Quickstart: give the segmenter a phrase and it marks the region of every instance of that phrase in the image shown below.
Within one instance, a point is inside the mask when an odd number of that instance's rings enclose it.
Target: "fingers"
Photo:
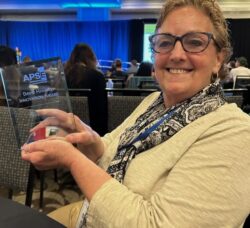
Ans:
[[[97,139],[101,137],[96,133],[96,132],[92,130],[92,128],[87,125],[83,123],[82,122],[79,132],[68,134],[65,138],[67,141],[73,144],[76,143],[80,143],[84,145],[88,145],[96,142]]]
[[[31,153],[35,151],[49,151],[47,150],[51,148],[47,145],[51,142],[54,142],[52,143],[56,144],[63,141],[66,143],[68,143],[68,141],[64,138],[66,137],[55,136],[51,136],[46,139],[39,140],[28,144],[24,144],[21,148],[25,153]]]
[[[32,132],[40,128],[48,126],[58,126],[67,129],[71,131],[76,131],[80,132],[86,130],[92,130],[91,128],[80,120],[80,118],[72,113],[67,113],[61,110],[55,109],[39,109],[41,110],[36,110],[37,114],[43,116],[47,116],[47,118],[31,129],[31,133]]]
[[[53,168],[53,166],[49,164],[51,163],[47,161],[45,161],[45,156],[44,152],[30,153],[23,150],[21,153],[21,155],[22,159],[31,163],[35,166],[36,169],[41,170],[45,170]],[[55,164],[54,166],[56,167]]]
[[[78,116],[74,115],[74,119],[76,128],[76,131],[80,132],[84,130],[93,130],[89,127],[91,126],[89,126],[83,122],[81,120]]]
[[[88,132],[82,132],[78,133],[73,133],[66,136],[65,139],[69,142],[73,144],[78,143],[85,144],[83,145],[88,145],[92,143],[93,142],[92,135]]]
[[[23,160],[28,161],[29,161],[29,152],[25,150],[22,150],[21,152],[21,156]]]
[[[59,163],[63,165],[63,163],[67,163],[73,152],[74,153],[79,153],[79,151],[75,149],[73,145],[67,141],[66,141],[64,137],[53,137],[44,140],[40,140],[29,144],[24,144],[21,149],[22,149],[22,155],[24,158],[24,160],[27,160],[37,165],[37,161],[31,160],[32,159],[38,158],[43,159],[44,162],[47,158],[47,160],[56,161],[60,161]]]
[[[39,167],[41,169],[49,169],[55,167],[63,167],[63,166],[67,167],[67,165],[70,161],[71,150],[75,148],[68,142],[63,138],[57,137],[53,137],[49,139],[37,141],[29,144],[25,144],[22,146],[22,150],[21,155],[22,155],[22,159],[32,163],[35,167]]]
[[[46,116],[48,117],[44,120],[40,122],[40,123],[30,130],[32,132],[40,128],[48,126],[59,126],[68,129],[72,131],[76,129],[75,124],[74,115],[71,113],[67,113],[63,111],[56,109],[39,109],[41,110],[37,110],[37,114],[41,116]]]
[[[34,151],[43,151],[44,142],[48,141],[46,140],[41,140],[27,144],[24,144],[21,148],[23,152],[24,150],[24,153],[32,153]]]
[[[60,121],[57,118],[53,117],[50,117],[46,118],[46,119],[42,121],[30,130],[30,132],[33,132],[39,129],[39,128],[43,128],[47,126],[58,126],[60,125]]]
[[[40,115],[45,116],[51,116],[55,117],[60,120],[65,121],[66,121],[67,117],[67,113],[61,110],[57,109],[39,109],[35,111]]]
[[[42,153],[44,152],[36,151],[38,153],[31,153],[29,150],[28,152],[29,148],[25,150],[22,150],[21,155],[21,156],[23,160],[31,162],[33,164],[38,164],[40,163],[42,159],[40,159],[44,156],[43,155]]]

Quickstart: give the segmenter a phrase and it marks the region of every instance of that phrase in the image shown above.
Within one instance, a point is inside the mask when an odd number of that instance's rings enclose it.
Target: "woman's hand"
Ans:
[[[70,170],[78,185],[86,197],[90,201],[97,190],[107,181],[112,178],[107,173],[95,164],[88,159],[78,150],[70,143],[63,138],[54,136],[44,140],[40,140],[29,144],[25,144],[22,148],[22,154],[21,152],[22,159],[31,162],[37,169],[42,170],[53,169],[59,167],[64,167]]]
[[[46,119],[45,119],[38,124],[33,128],[29,131],[33,132],[39,129],[39,128],[43,128],[47,126],[55,126],[63,128],[63,129],[69,133],[72,132],[76,131],[80,126],[82,122],[80,121],[76,121],[74,116],[73,113],[67,113],[58,109],[39,109],[41,110],[36,110],[36,111],[39,116],[46,117]]]
[[[78,149],[83,153],[90,159],[95,162],[101,157],[104,152],[104,146],[100,136],[87,125],[82,122],[79,118],[71,113],[67,113],[63,111],[55,109],[42,109],[37,111],[38,115],[48,117],[42,121],[31,130],[31,132],[35,132],[37,129],[46,127],[47,126],[56,126],[62,128],[70,134],[65,136],[65,139],[69,142],[73,144],[77,144]]]
[[[70,143],[65,140],[66,139],[55,137],[49,138],[51,139],[40,140],[29,144],[25,144],[22,148],[22,159],[31,162],[36,168],[40,170],[44,170],[51,169],[59,167],[64,167],[70,169],[74,161],[79,155],[84,156]]]

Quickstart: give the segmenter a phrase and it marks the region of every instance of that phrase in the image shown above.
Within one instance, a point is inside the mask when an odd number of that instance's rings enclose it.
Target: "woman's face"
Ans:
[[[223,53],[217,53],[215,45],[213,40],[211,40],[208,46],[203,52],[197,53],[189,53],[184,51],[180,42],[181,41],[177,41],[173,50],[165,54],[155,53],[155,76],[164,94],[165,102],[166,104],[166,98],[173,101],[171,105],[175,104],[192,96],[208,85],[210,84],[212,73],[217,73],[219,70],[223,60]],[[173,35],[180,36],[190,32],[205,32],[214,33],[213,25],[208,17],[202,12],[192,7],[182,7],[169,13],[161,27],[158,29],[158,33],[169,33]]]

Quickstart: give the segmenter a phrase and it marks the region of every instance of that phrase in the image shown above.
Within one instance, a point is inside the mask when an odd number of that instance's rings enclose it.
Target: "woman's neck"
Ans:
[[[166,108],[169,108],[177,104],[186,99],[186,98],[174,96],[170,96],[165,94],[166,93],[163,93],[164,103]]]
[[[183,101],[187,100],[187,99],[192,97],[200,91],[206,87],[205,85],[204,88],[201,89],[199,88],[189,91],[188,91],[184,93],[172,94],[172,93],[170,94],[166,92],[163,92],[164,103],[167,109]]]

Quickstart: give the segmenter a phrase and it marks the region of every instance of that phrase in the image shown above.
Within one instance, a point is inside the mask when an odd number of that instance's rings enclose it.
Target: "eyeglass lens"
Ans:
[[[177,40],[180,40],[182,44],[183,49],[188,52],[196,53],[204,51],[207,47],[209,43],[210,39],[209,35],[205,33],[189,33],[179,37],[168,34],[157,34],[153,36],[152,43],[152,48],[157,52],[162,53],[166,53],[172,50],[174,47]]]

